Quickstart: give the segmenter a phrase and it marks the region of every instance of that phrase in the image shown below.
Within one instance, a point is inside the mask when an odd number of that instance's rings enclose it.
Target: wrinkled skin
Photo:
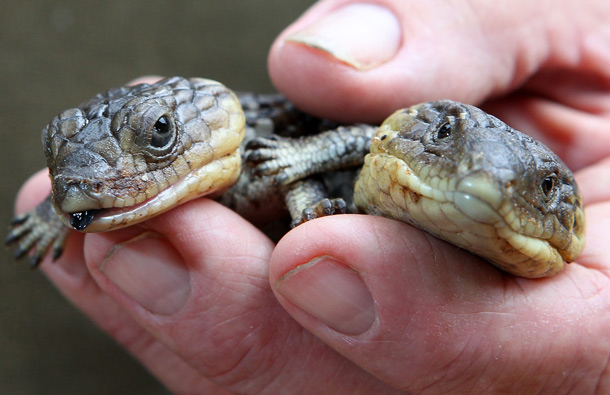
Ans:
[[[72,237],[61,260],[54,265],[44,261],[41,268],[63,293],[138,359],[172,391],[302,392],[316,388],[347,392],[391,392],[398,389],[427,393],[480,391],[607,393],[610,389],[610,250],[606,247],[610,228],[610,49],[610,5],[607,1],[565,2],[552,6],[543,2],[423,2],[399,0],[373,1],[391,7],[402,25],[396,46],[386,39],[370,53],[363,48],[359,58],[385,57],[384,64],[360,72],[320,50],[283,40],[287,34],[303,29],[345,1],[321,1],[276,41],[270,53],[270,73],[279,90],[305,109],[316,114],[351,121],[380,121],[395,108],[442,97],[478,104],[517,129],[527,131],[554,149],[573,170],[584,195],[587,214],[587,243],[581,256],[561,274],[538,282],[505,275],[479,259],[402,223],[378,217],[346,215],[316,220],[296,228],[274,246],[268,238],[231,211],[208,199],[194,201],[135,227],[109,233]],[[49,188],[43,172],[28,182],[18,197],[17,212],[33,207]],[[374,19],[374,12],[366,10],[367,18]]]

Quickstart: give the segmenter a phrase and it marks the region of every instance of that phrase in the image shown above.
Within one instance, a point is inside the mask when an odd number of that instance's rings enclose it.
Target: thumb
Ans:
[[[519,6],[504,6],[499,3],[463,1],[429,3],[411,0],[387,0],[364,3],[341,0],[320,1],[280,35],[272,47],[269,58],[270,75],[277,88],[302,109],[316,115],[344,121],[379,121],[392,110],[418,102],[445,98],[476,104],[491,96],[506,92],[521,84],[539,68],[554,51],[549,26],[562,26],[563,40],[554,40],[564,45],[575,30],[575,19],[565,10],[569,5],[557,4],[550,13],[547,4],[540,2],[524,2]]]
[[[425,388],[434,393],[443,393],[442,386],[461,392],[456,382],[434,379],[447,376],[446,368],[454,363],[468,364],[480,357],[471,354],[465,338],[473,335],[474,326],[481,324],[476,317],[480,303],[492,305],[502,299],[501,275],[496,269],[466,252],[402,223],[384,218],[364,215],[346,215],[320,218],[296,227],[277,244],[270,261],[270,281],[279,302],[301,325],[331,347],[379,379],[397,388],[417,393]],[[454,320],[456,316],[465,321],[463,325]],[[453,329],[445,333],[445,327]]]
[[[583,304],[570,302],[579,291],[572,284],[586,283],[586,268],[573,266],[560,276],[538,281],[510,278],[471,254],[400,222],[373,216],[344,215],[317,219],[294,228],[277,245],[270,259],[270,280],[279,302],[304,328],[345,357],[384,382],[412,393],[489,393],[506,391],[509,387],[513,393],[556,392],[567,383],[585,377],[595,378],[596,364],[608,358],[595,356],[582,344],[581,324],[588,328],[597,328],[595,314],[589,314]],[[562,372],[570,372],[570,376],[558,379]]]

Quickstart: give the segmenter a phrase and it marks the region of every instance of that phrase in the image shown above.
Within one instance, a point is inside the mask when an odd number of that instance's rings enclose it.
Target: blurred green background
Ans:
[[[154,74],[163,75],[201,76],[218,80],[235,89],[268,92],[273,90],[266,72],[266,56],[274,37],[314,2],[302,0],[277,0],[126,1],[122,0],[90,1],[49,0],[44,2],[3,0],[0,13],[0,132],[2,137],[0,170],[2,179],[0,222],[7,225],[12,216],[14,198],[20,186],[31,174],[45,165],[40,142],[40,130],[60,111],[78,104],[102,90],[121,85],[137,76]],[[3,249],[0,267],[0,394],[89,394],[166,393],[165,389],[136,362],[65,300],[39,272],[30,272],[25,263],[14,263],[9,250]]]

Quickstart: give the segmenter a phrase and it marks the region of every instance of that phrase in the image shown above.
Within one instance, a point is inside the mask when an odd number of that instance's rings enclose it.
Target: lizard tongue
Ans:
[[[70,223],[75,230],[83,230],[93,221],[95,213],[99,210],[87,210],[82,212],[78,212],[70,214]]]

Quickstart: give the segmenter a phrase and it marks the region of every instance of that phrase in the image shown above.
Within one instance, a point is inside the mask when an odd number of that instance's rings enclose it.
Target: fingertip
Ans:
[[[371,96],[376,94],[372,86],[389,89],[384,83],[392,69],[384,66],[396,56],[402,42],[402,34],[399,20],[389,8],[376,4],[348,4],[337,8],[329,7],[329,2],[320,2],[300,19],[284,31],[272,46],[269,57],[269,72],[275,87],[302,109],[315,115],[343,121],[378,121],[387,114],[386,108],[393,105],[393,95],[386,95],[370,101]]]
[[[287,234],[277,245],[270,260],[270,281],[276,295],[286,310],[304,326],[316,334],[326,336],[333,332],[355,337],[368,331],[380,321],[378,308],[391,309],[395,307],[388,304],[384,295],[393,295],[395,304],[409,287],[404,284],[405,278],[399,274],[403,271],[400,260],[410,254],[402,252],[402,256],[396,255],[392,248],[387,248],[379,242],[394,233],[393,245],[402,245],[400,231],[404,224],[378,217],[350,215],[343,215],[317,219],[301,225]]]
[[[184,309],[199,309],[205,299],[194,295],[203,292],[214,293],[214,289],[221,288],[227,277],[239,278],[244,271],[249,271],[250,276],[243,276],[243,282],[253,281],[258,276],[267,284],[266,263],[273,246],[270,240],[254,227],[232,211],[216,202],[206,199],[196,199],[140,224],[114,231],[87,235],[85,252],[88,264],[94,277],[102,289],[116,298],[125,308],[135,311],[140,307],[156,316],[173,316]]]
[[[139,305],[154,315],[163,316],[175,315],[186,304],[191,292],[189,271],[183,259],[174,246],[165,238],[155,232],[145,231],[141,229],[127,229],[103,235],[91,235],[87,240],[88,257],[87,262],[92,264],[91,270],[99,284],[105,289],[121,298],[107,283],[107,279]],[[125,233],[134,233],[130,237]],[[97,270],[102,275],[96,275]]]
[[[502,33],[525,13],[534,12],[529,9],[517,9],[505,14],[492,13],[493,17],[482,18],[486,10],[476,13],[469,12],[467,7],[448,3],[436,6],[419,2],[399,0],[379,0],[369,4],[346,1],[329,1],[317,2],[311,9],[279,36],[273,45],[268,60],[270,76],[277,89],[304,111],[323,117],[345,122],[379,122],[395,110],[416,103],[441,99],[450,99],[477,105],[491,95],[497,95],[515,88],[541,67],[547,38],[542,30],[535,30],[535,34],[522,34],[528,29],[520,30],[507,41]]]
[[[280,278],[275,285],[275,291],[286,301],[314,317],[335,331],[349,335],[359,335],[368,330],[374,322],[376,313],[373,299],[371,294],[363,280],[357,272],[332,256],[322,256],[297,267]]]
[[[431,326],[450,326],[480,308],[486,310],[501,305],[504,295],[498,281],[502,276],[497,270],[461,249],[434,238],[404,223],[380,217],[361,215],[340,215],[313,220],[294,229],[278,243],[270,262],[270,280],[277,298],[287,312],[301,325],[334,349],[375,375],[397,386],[415,380],[454,350],[451,339],[442,332],[430,331]],[[435,344],[435,350],[424,352],[427,344]],[[410,377],[404,377],[404,371],[412,372]],[[470,330],[464,330],[463,335],[468,336]]]
[[[342,333],[357,333],[355,329],[347,330],[337,323],[349,321],[343,315],[338,322],[329,321],[328,312],[349,311],[349,298],[344,298],[342,292],[337,292],[338,284],[342,283],[362,306],[366,304],[367,297],[363,290],[356,289],[357,281],[351,278],[356,273],[369,294],[373,305],[386,311],[404,310],[401,300],[411,300],[414,307],[421,298],[438,301],[450,295],[459,295],[462,300],[478,300],[483,289],[503,276],[495,268],[463,250],[429,235],[404,223],[385,218],[365,215],[339,215],[314,220],[299,226],[287,234],[277,245],[270,260],[270,281],[276,292],[291,303],[285,306],[292,314],[299,309],[315,316],[321,311],[317,318]],[[331,276],[303,276],[302,273],[311,269],[329,272]],[[363,317],[355,328],[362,331],[365,326]],[[303,283],[288,283],[286,279],[295,280],[300,275]],[[329,270],[316,268],[321,261],[326,267],[335,266]],[[382,313],[378,318],[382,324],[389,318]],[[327,307],[333,303],[343,303],[343,308]],[[309,292],[312,298],[303,298],[303,292]],[[405,309],[403,319],[408,319],[409,313]],[[345,269],[341,275],[338,269],[341,265]],[[356,314],[361,314],[360,309],[351,309]],[[315,280],[317,289],[310,286]],[[311,303],[319,303],[320,307],[312,306]],[[339,275],[346,280],[338,282]]]
[[[44,169],[37,172],[26,181],[20,189],[16,197],[15,208],[16,213],[19,214],[29,211],[45,199],[50,193],[51,185],[47,169]]]

